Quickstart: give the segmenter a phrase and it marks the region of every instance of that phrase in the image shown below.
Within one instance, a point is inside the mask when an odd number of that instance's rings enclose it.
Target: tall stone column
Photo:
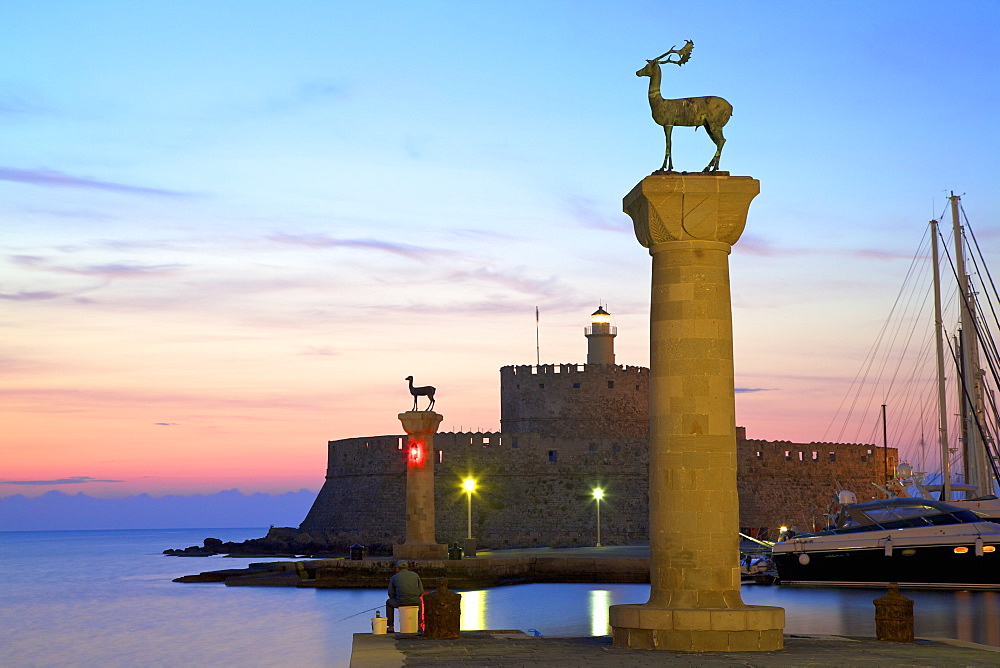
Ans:
[[[744,229],[750,202],[759,192],[759,182],[751,177],[731,177],[726,173],[704,174],[662,173],[644,178],[624,199],[624,210],[632,218],[637,238],[652,256],[650,368],[650,473],[649,478],[651,595],[647,604],[610,606],[614,646],[681,651],[774,650],[783,648],[784,609],[775,607],[745,605],[740,595],[733,344],[728,255]]]
[[[398,415],[407,436],[406,533],[405,543],[393,545],[393,557],[399,559],[443,559],[447,557],[447,545],[435,543],[434,466],[433,437],[444,416],[431,411],[408,411]]]

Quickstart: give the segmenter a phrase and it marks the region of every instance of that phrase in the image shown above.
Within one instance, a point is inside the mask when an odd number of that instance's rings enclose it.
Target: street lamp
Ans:
[[[472,477],[467,477],[463,482],[463,488],[467,495],[467,538],[472,539],[472,524],[471,501],[473,491],[476,489],[476,482]]]
[[[597,507],[597,539],[596,546],[601,548],[601,533],[600,510],[601,499],[603,498],[603,490],[599,487],[593,490],[593,496],[596,501]]]

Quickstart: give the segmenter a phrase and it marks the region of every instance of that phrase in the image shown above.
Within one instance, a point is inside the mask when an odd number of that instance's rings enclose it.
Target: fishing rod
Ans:
[[[376,607],[364,610],[338,620],[332,623],[338,623],[354,617],[368,612],[375,611],[380,611],[383,606],[376,606]]]

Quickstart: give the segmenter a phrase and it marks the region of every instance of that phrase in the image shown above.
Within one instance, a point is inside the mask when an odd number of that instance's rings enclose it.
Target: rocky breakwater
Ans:
[[[239,542],[228,542],[215,538],[205,538],[203,545],[164,550],[163,554],[171,556],[196,557],[223,555],[243,557],[272,557],[293,558],[299,556],[305,556],[317,558],[338,557],[348,554],[352,545],[359,544],[365,545],[367,555],[392,555],[392,542],[365,542],[361,536],[356,534],[312,532],[290,527],[271,527],[266,536]]]
[[[411,560],[411,569],[419,574],[425,582],[430,583],[444,576],[455,589],[470,589],[539,582],[625,583],[649,583],[649,559],[644,557],[600,557],[510,556],[451,560]],[[213,571],[177,578],[174,582],[191,583],[217,582],[232,586],[288,586],[318,588],[364,588],[383,589],[394,572],[394,561],[390,559],[351,560],[340,558],[251,564],[248,568]]]

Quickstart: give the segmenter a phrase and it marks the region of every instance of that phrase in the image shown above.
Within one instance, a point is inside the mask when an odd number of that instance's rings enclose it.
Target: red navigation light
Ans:
[[[424,443],[420,441],[411,441],[409,449],[409,463],[413,466],[418,466],[422,464],[424,460]]]

